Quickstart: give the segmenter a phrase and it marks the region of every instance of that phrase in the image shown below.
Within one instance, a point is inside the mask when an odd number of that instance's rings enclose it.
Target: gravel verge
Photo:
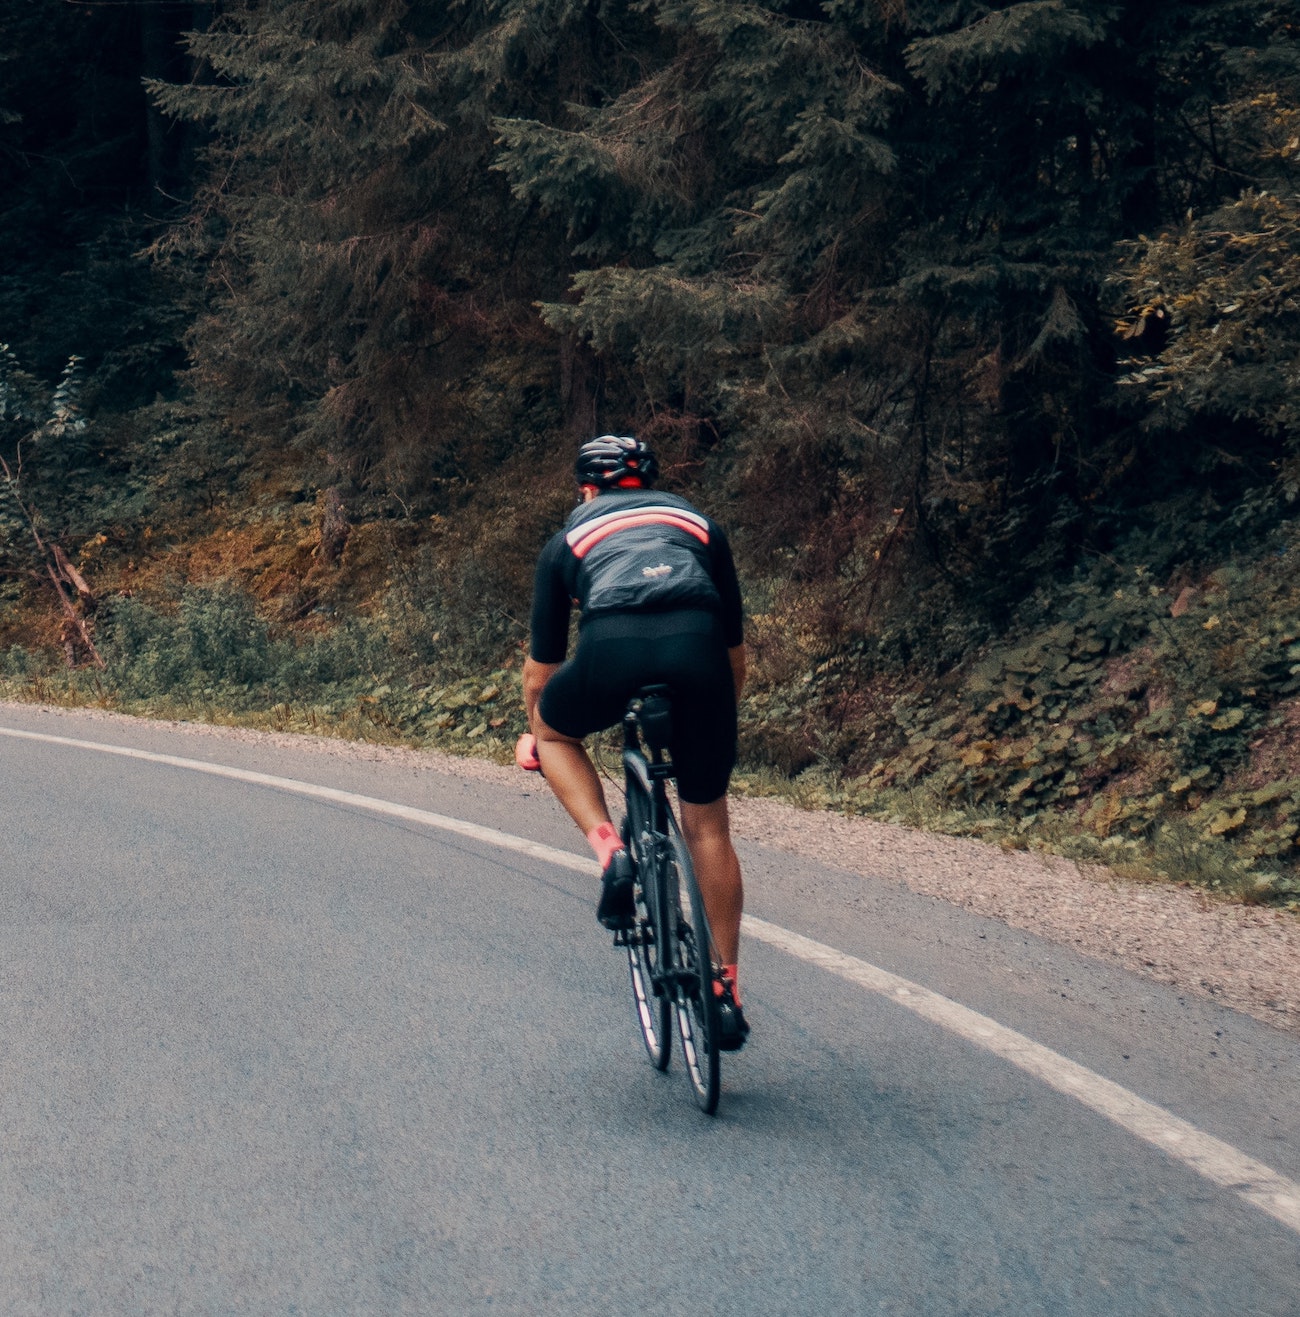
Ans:
[[[938,898],[1178,988],[1201,994],[1288,1032],[1300,1033],[1300,918],[1285,912],[1234,904],[1181,885],[1125,881],[1105,868],[964,839],[935,835],[867,819],[804,810],[775,799],[734,797],[730,805],[736,836],[856,873],[901,882],[916,892]],[[398,763],[415,768],[518,789],[519,770],[480,758],[464,758],[437,751],[194,723],[161,724],[216,739],[267,744],[325,756]],[[137,719],[101,710],[79,709],[77,714],[112,722],[139,723]]]

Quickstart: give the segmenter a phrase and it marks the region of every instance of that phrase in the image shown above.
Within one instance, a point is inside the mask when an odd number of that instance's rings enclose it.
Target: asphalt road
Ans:
[[[665,1077],[648,1067],[635,1031],[624,961],[593,922],[594,881],[580,873],[401,819],[166,765],[0,735],[0,1077],[0,1313],[1057,1314],[1300,1315],[1300,1234],[1084,1105],[890,1000],[751,938],[742,949],[752,1046],[725,1062],[722,1107],[714,1120],[697,1113],[678,1065]],[[1290,1036],[897,887],[748,846],[743,852],[753,914],[929,987],[1041,1042],[1291,1178],[1300,1181],[1300,1048]],[[0,726],[138,747],[332,786],[465,819],[577,852],[581,840],[531,778],[515,792],[399,766],[7,706]]]

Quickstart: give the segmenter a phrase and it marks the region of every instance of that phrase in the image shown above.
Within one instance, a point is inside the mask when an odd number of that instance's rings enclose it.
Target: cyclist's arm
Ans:
[[[743,637],[743,607],[739,583],[727,537],[721,527],[711,520],[709,549],[711,574],[719,594],[724,637],[732,671],[737,703],[740,699],[746,675],[746,653]]]
[[[739,582],[726,534],[718,524],[710,519],[709,559],[710,573],[719,597],[724,640],[729,650],[743,647],[743,606]]]
[[[746,676],[746,651],[743,643],[728,649],[728,653],[733,677],[737,704],[739,704]]]
[[[523,670],[523,695],[530,729],[535,735],[537,730],[537,707],[543,688],[566,657],[571,599],[564,575],[564,560],[567,548],[562,532],[552,538],[539,557],[536,569],[530,623],[530,646]]]
[[[523,690],[525,706],[530,730],[536,735],[537,731],[537,708],[542,691],[552,675],[557,671],[561,664],[557,663],[543,663],[529,656],[525,661],[523,669]]]

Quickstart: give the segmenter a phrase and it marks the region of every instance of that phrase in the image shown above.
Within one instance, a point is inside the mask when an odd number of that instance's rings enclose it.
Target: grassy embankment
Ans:
[[[1142,561],[1106,560],[1025,602],[1003,632],[937,678],[883,659],[880,641],[827,653],[825,640],[806,638],[775,592],[751,581],[753,680],[742,709],[742,791],[1097,861],[1127,873],[1190,882],[1248,901],[1300,908],[1300,523],[1283,523],[1243,560],[1153,574]],[[99,598],[94,629],[107,669],[58,662],[58,614],[38,596],[11,603],[0,631],[0,692],[7,697],[448,749],[505,759],[524,724],[519,689],[528,575],[536,539],[563,511],[539,501],[535,527],[520,528],[514,507],[424,526],[378,520],[357,525],[337,567],[320,562],[317,500],[283,485],[251,492],[240,515],[216,509],[167,538],[142,528],[127,544],[97,535],[78,557]]]
[[[1132,876],[1188,881],[1238,899],[1300,909],[1300,575],[1300,523],[1285,523],[1248,559],[1156,578],[1141,562],[1108,561],[1026,603],[1002,634],[936,679],[890,665],[863,646],[827,655],[753,586],[754,678],[742,709],[742,791],[1106,863]],[[338,568],[319,561],[316,504],[278,492],[236,521],[218,514],[189,539],[139,536],[129,552],[102,536],[83,547],[80,562],[101,600],[94,623],[106,670],[57,662],[57,617],[43,600],[9,605],[0,628],[0,693],[10,698],[104,707],[127,712],[434,747],[506,759],[522,726],[520,668],[525,630],[517,597],[531,557],[533,528],[467,541],[445,522],[419,534],[377,521],[356,527]],[[540,508],[539,527],[557,510]]]

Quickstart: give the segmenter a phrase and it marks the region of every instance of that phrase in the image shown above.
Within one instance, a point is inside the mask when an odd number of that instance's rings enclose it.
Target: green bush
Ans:
[[[93,701],[132,712],[169,716],[232,717],[256,725],[393,741],[480,748],[502,758],[524,727],[520,678],[517,670],[469,662],[464,649],[440,650],[435,609],[424,611],[391,595],[382,610],[307,636],[276,633],[246,592],[226,584],[186,587],[170,609],[127,595],[105,601],[97,619],[97,633],[107,670],[67,669],[58,657],[14,646],[0,654],[0,678],[7,693],[40,700]]]

